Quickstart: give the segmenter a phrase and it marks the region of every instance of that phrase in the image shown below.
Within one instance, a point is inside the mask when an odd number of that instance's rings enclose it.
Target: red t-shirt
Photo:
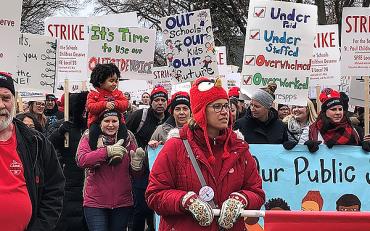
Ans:
[[[32,206],[26,185],[26,181],[25,181],[23,165],[18,154],[16,149],[17,145],[15,130],[14,127],[12,136],[6,141],[0,141],[0,214],[0,229],[10,231],[24,231],[27,227],[32,215]]]

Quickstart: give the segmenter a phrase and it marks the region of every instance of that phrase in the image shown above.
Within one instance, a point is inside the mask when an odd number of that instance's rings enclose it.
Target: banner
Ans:
[[[163,34],[163,39],[165,46],[166,59],[175,83],[190,82],[201,76],[214,77],[218,76],[217,63],[211,19],[210,12],[209,10],[202,10],[161,18],[161,23]]]
[[[342,58],[341,67],[342,75],[355,76],[369,76],[370,62],[370,31],[369,27],[370,23],[369,17],[370,13],[370,8],[360,7],[344,7],[342,15],[342,35],[341,39],[342,49]]]
[[[338,33],[338,24],[332,25],[321,25],[317,26],[317,33],[315,38],[313,55],[311,69],[310,86],[336,85],[340,85],[340,79],[341,75],[340,70],[340,51]]]
[[[21,19],[22,5],[22,0],[13,0],[11,1],[2,1],[0,11],[0,33],[2,36],[0,44],[0,72],[6,72],[10,73],[14,76],[16,72],[17,55],[18,45],[18,41],[20,30]]]
[[[57,71],[56,68],[57,62],[56,58],[57,48],[57,39],[51,37],[33,34],[21,34],[18,40],[19,42],[18,58],[17,63],[17,71],[13,78],[15,83],[16,89],[23,91],[30,91],[48,94],[49,93],[54,93],[55,89],[56,75]]]
[[[313,52],[313,47],[312,43],[316,34],[317,12],[317,7],[312,5],[282,2],[261,0],[251,0],[249,6],[247,33],[245,44],[242,74],[242,91],[247,93],[249,97],[253,94],[256,89],[266,87],[270,81],[277,83],[277,89],[275,93],[277,103],[293,105],[306,105],[311,69],[311,60]]]
[[[118,67],[121,73],[121,78],[128,79],[134,79],[149,80],[152,76],[152,69],[154,62],[154,54],[156,35],[155,29],[119,27],[108,27],[95,25],[91,25],[90,27],[88,61],[88,76],[96,65],[96,64],[113,63]]]
[[[88,17],[51,17],[45,19],[45,34],[52,37],[59,38],[59,45],[58,78],[58,82],[62,82],[66,79],[77,81],[88,81],[89,79],[87,66],[88,46],[88,32],[88,26],[91,22],[97,25],[114,26],[118,26],[137,27],[138,25],[137,17],[135,12],[130,12],[130,13]]]

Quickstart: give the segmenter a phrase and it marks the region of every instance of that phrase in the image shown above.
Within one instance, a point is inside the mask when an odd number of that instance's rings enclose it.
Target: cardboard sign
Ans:
[[[19,42],[18,58],[17,63],[17,71],[13,78],[16,88],[21,91],[30,91],[44,93],[54,93],[55,88],[57,59],[56,52],[57,54],[57,39],[51,37],[33,34],[21,34],[18,40]]]
[[[370,8],[354,7],[347,8],[345,7],[342,14],[342,35],[341,39],[342,45],[342,58],[341,67],[342,75],[353,76],[369,76],[370,62],[370,21],[369,17],[370,13]]]
[[[166,66],[162,67],[154,67],[152,70],[152,76],[151,80],[148,80],[148,82],[152,87],[156,85],[160,85],[164,87],[167,91],[169,93],[171,93],[172,85],[171,79],[171,74],[169,68]]]
[[[313,52],[313,47],[312,43],[316,34],[317,11],[317,7],[313,5],[299,4],[294,3],[260,0],[252,0],[249,5],[247,33],[245,44],[242,74],[242,91],[247,93],[249,97],[259,88],[265,88],[269,82],[274,82],[278,85],[275,94],[277,103],[293,105],[305,105],[308,92],[309,82],[309,78],[311,71],[311,60]]]
[[[152,29],[141,28],[115,27],[110,27],[94,25],[90,25],[88,61],[88,76],[96,65],[96,64],[113,63],[118,67],[121,73],[121,78],[128,79],[138,79],[147,80],[152,77],[152,69],[154,62],[154,54],[156,35],[156,31]]]
[[[170,67],[174,82],[179,83],[192,81],[201,76],[214,77],[218,75],[216,54],[214,42],[211,19],[209,10],[201,10],[167,17],[161,19],[161,23],[163,34],[163,40],[165,44],[166,57],[169,68]]]
[[[365,81],[363,77],[351,77],[350,84],[350,92],[349,97],[350,99],[349,104],[355,106],[359,106],[364,107],[365,103],[365,96],[364,83]]]
[[[89,34],[88,26],[91,22],[97,25],[116,26],[128,26],[133,27],[138,26],[137,18],[135,12],[130,13],[107,15],[103,16],[87,17],[51,17],[45,19],[45,35],[58,38],[60,42],[59,47],[58,76],[58,82],[62,82],[66,79],[77,81],[87,81],[89,80],[87,64]]]
[[[220,66],[225,65],[227,65],[227,58],[226,47],[224,46],[220,47],[215,47],[216,53],[217,64]]]
[[[21,17],[22,7],[22,0],[13,0],[11,1],[2,1],[0,9],[0,34],[2,35],[1,39],[0,48],[0,71],[10,73],[14,76],[16,72],[17,55],[18,45],[18,41],[20,30]]]
[[[340,54],[338,34],[338,25],[337,24],[333,25],[321,25],[317,26],[317,33],[315,39],[313,56],[312,60],[311,69],[310,86],[336,85],[340,85]]]

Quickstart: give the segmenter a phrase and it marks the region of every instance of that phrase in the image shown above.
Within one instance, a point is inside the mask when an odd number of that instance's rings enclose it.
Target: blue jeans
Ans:
[[[126,207],[111,209],[84,207],[84,212],[89,231],[119,231],[126,230],[129,217],[131,216],[133,210],[132,207]]]

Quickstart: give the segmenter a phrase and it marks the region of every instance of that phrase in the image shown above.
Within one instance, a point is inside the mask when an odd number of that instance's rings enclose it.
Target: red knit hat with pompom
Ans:
[[[193,117],[195,121],[203,131],[206,143],[209,153],[208,160],[210,164],[215,164],[215,159],[209,141],[207,129],[206,106],[219,99],[224,99],[228,100],[228,96],[227,92],[223,89],[220,78],[215,81],[210,79],[206,77],[201,77],[195,80],[190,90],[190,97],[191,109]],[[227,137],[226,141],[224,145],[224,151],[223,158],[227,158],[230,154],[227,150],[227,144],[230,137]],[[230,127],[231,129],[231,122]],[[231,118],[231,116],[228,117]]]
[[[324,112],[330,108],[334,106],[341,105],[343,106],[343,103],[341,99],[340,98],[340,93],[337,91],[333,89],[329,88],[324,88],[326,89],[323,89],[319,97],[320,102],[322,103],[321,108],[322,111]]]
[[[228,94],[230,99],[232,97],[239,98],[240,90],[240,88],[238,87],[231,87],[229,90]]]

